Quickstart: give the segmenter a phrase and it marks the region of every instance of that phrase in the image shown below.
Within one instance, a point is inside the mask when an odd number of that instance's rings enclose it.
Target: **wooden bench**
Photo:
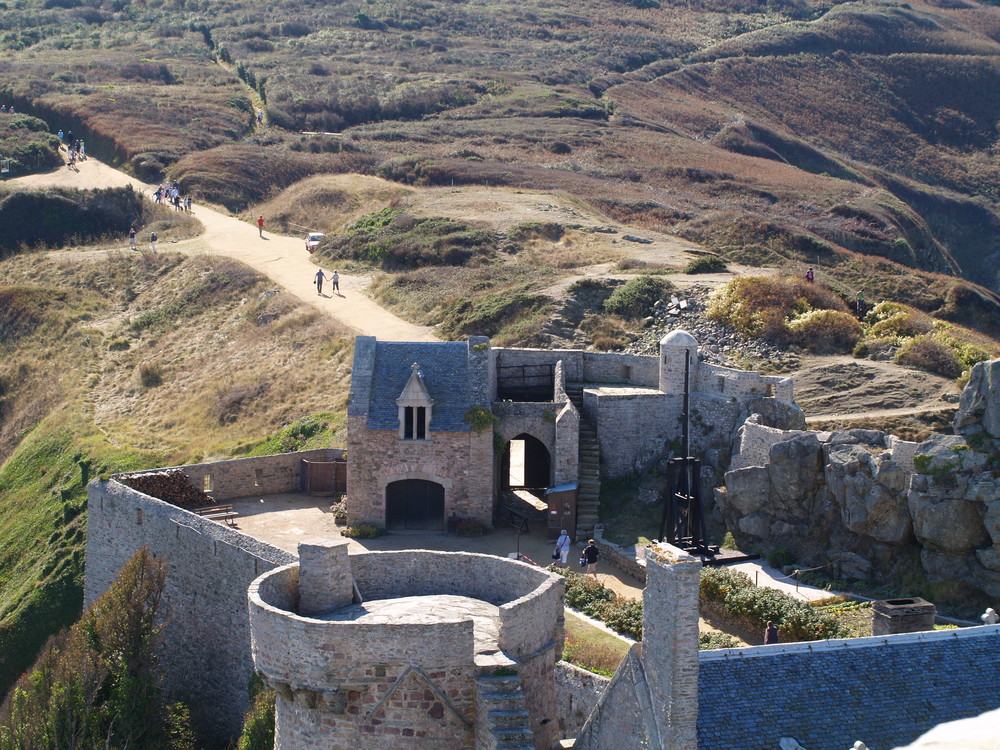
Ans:
[[[232,526],[236,525],[234,519],[238,517],[239,513],[234,510],[232,504],[217,504],[195,508],[193,512],[202,517],[217,521],[223,521]]]

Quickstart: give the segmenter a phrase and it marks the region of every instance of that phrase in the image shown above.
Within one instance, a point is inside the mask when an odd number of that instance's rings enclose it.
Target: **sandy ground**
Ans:
[[[362,292],[369,282],[369,277],[340,274],[340,295],[331,294],[327,281],[323,295],[317,294],[313,282],[317,269],[304,245],[304,239],[274,234],[265,229],[263,238],[258,236],[257,228],[209,207],[195,204],[193,214],[205,226],[205,232],[193,240],[173,243],[161,248],[193,255],[201,253],[223,255],[240,260],[270,278],[290,293],[334,318],[355,332],[388,340],[429,341],[436,340],[429,328],[408,323],[380,307]],[[18,178],[13,183],[30,187],[75,187],[84,188],[113,187],[129,185],[149,196],[156,187],[141,182],[92,158],[87,158],[76,171],[65,169]],[[324,268],[329,275],[333,268]]]

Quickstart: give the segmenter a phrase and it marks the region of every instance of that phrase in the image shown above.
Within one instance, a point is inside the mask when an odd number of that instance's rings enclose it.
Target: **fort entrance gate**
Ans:
[[[386,529],[391,530],[441,530],[445,528],[444,513],[444,487],[436,482],[420,479],[406,479],[389,483],[386,487]]]

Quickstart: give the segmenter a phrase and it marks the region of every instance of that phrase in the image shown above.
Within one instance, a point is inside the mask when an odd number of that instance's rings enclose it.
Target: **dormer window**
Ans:
[[[411,367],[411,375],[399,398],[396,399],[399,418],[399,438],[405,440],[426,440],[430,438],[430,426],[432,415],[433,399],[431,399],[418,363],[414,362]]]

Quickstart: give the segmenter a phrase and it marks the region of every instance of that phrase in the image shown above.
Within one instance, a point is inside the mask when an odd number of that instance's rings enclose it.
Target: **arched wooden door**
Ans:
[[[386,487],[386,529],[391,530],[443,530],[445,526],[444,513],[444,487],[436,482],[419,479],[407,479],[389,483]]]

